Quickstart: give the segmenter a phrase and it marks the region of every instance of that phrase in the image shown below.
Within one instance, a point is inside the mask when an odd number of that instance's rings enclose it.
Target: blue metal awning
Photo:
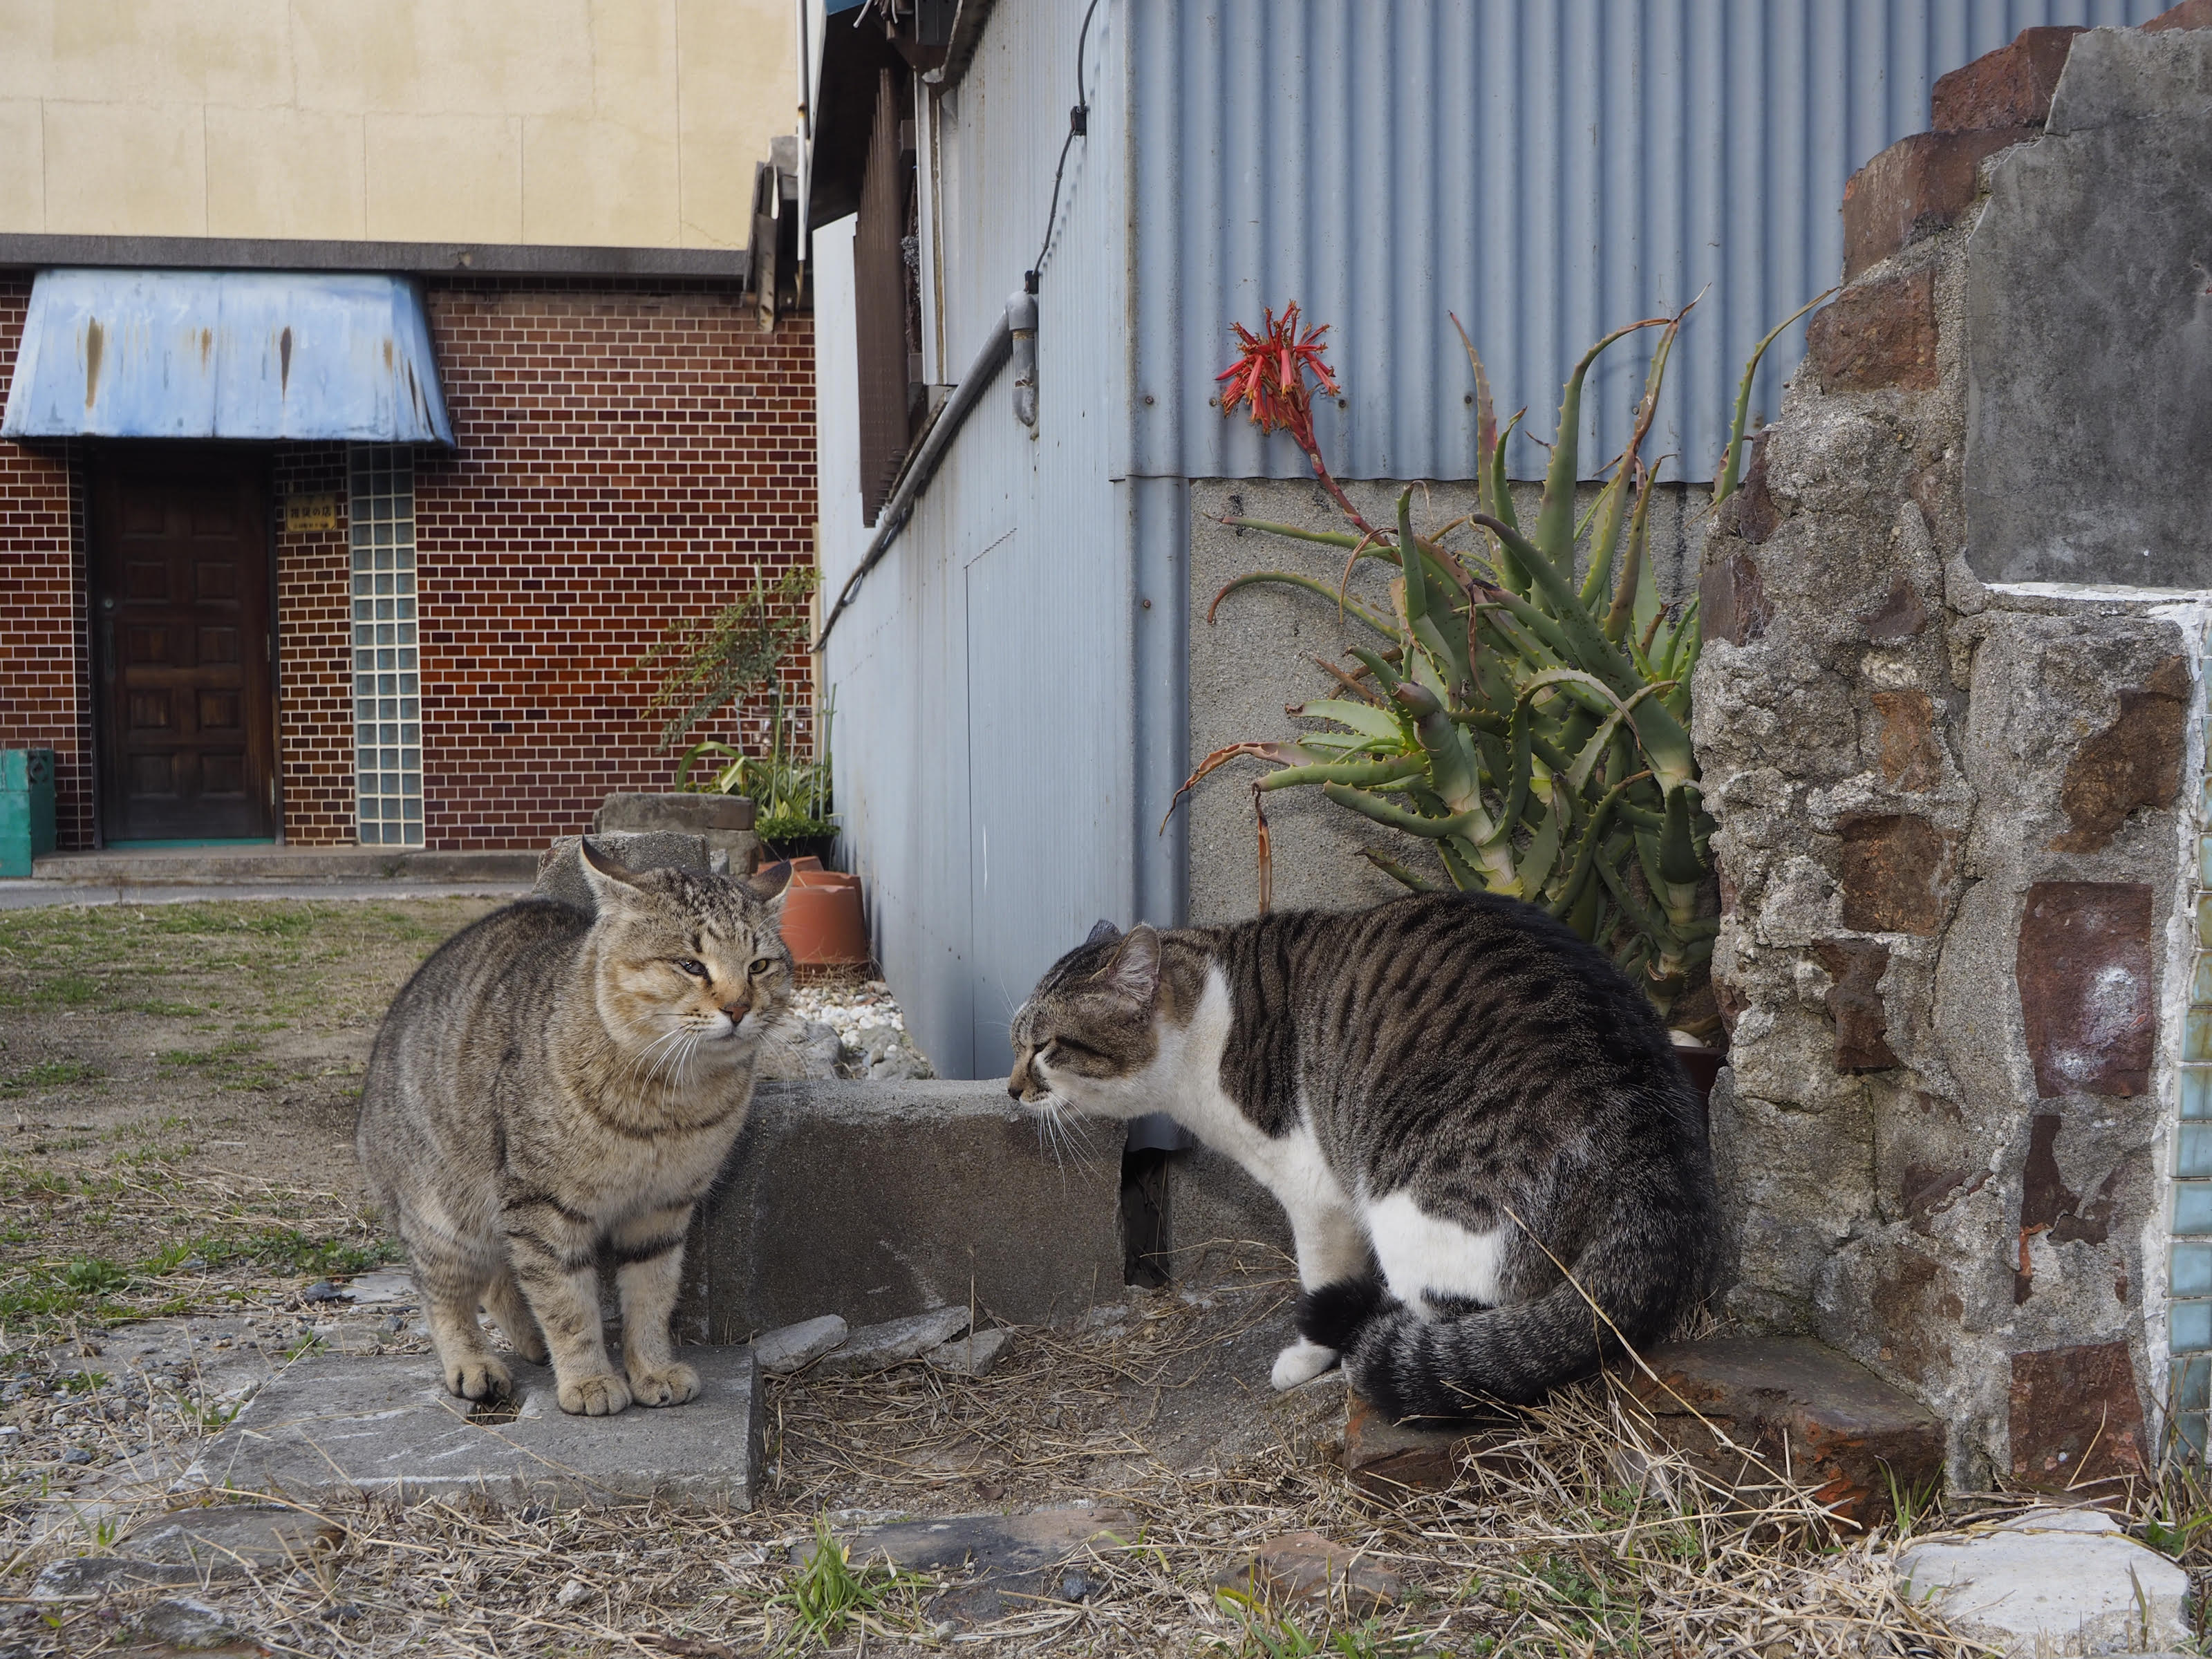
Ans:
[[[453,445],[420,294],[407,278],[378,274],[51,269],[36,275],[0,436],[347,441]]]

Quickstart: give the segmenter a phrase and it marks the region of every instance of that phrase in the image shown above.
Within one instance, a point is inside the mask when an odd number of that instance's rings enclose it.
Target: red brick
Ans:
[[[2009,43],[1936,80],[1931,96],[1931,127],[1937,134],[2043,125],[2048,116],[2055,88],[2075,36],[2086,31],[2079,26],[2039,26],[2025,28]]]
[[[2144,32],[2212,27],[2212,0],[2183,0],[2179,3],[2141,26]]]
[[[1847,288],[1836,300],[1814,315],[1808,329],[1808,354],[1826,391],[1845,391],[1883,388],[1929,389],[1938,384],[1937,330],[1934,304],[1932,269],[1925,269]]]
[[[1980,192],[1977,170],[1982,160],[1998,150],[2037,135],[2034,127],[2018,126],[1965,132],[1920,133],[1898,141],[1863,166],[1846,184],[1842,207],[1845,247],[1844,276],[1846,282],[1905,247],[1948,228]]]
[[[2144,1413],[2127,1343],[2112,1342],[2013,1354],[2008,1423],[2013,1479],[2022,1486],[2105,1500],[2125,1498],[2130,1480],[2146,1473]]]

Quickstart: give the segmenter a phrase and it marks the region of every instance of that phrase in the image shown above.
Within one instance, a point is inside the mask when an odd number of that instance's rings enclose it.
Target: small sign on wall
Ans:
[[[339,495],[334,492],[324,493],[294,493],[285,498],[284,523],[288,532],[299,532],[337,530],[339,526]]]

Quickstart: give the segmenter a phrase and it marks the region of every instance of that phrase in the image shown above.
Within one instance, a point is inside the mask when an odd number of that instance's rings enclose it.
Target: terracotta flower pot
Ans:
[[[785,897],[781,933],[795,962],[803,966],[850,966],[867,964],[871,957],[858,878],[830,872],[798,872]]]

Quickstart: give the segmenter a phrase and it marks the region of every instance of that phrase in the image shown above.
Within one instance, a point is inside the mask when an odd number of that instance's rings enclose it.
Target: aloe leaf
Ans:
[[[1482,890],[1486,885],[1455,837],[1446,837],[1436,842],[1439,856],[1455,885],[1462,891]]]
[[[1560,917],[1578,905],[1592,873],[1599,847],[1607,833],[1608,821],[1620,804],[1626,787],[1624,783],[1608,791],[1592,811],[1589,822],[1575,848],[1568,872],[1550,913]]]
[[[1419,774],[1425,765],[1421,756],[1411,755],[1370,761],[1342,761],[1281,768],[1258,781],[1255,787],[1263,792],[1318,783],[1368,787],[1388,783]]]
[[[1595,611],[1610,583],[1621,529],[1625,518],[1620,506],[1626,495],[1631,471],[1626,459],[1599,495],[1590,514],[1597,527],[1590,538],[1590,561],[1579,593],[1584,609]]]
[[[1764,354],[1790,326],[1837,291],[1832,287],[1819,294],[1772,330],[1761,341],[1749,358],[1741,380],[1728,440],[1711,499],[1711,505],[1717,508],[1738,487],[1741,452],[1753,381]]]
[[[1654,492],[1648,483],[1638,490],[1614,595],[1601,627],[1607,640],[1619,643],[1627,633],[1648,565],[1648,515]]]
[[[1613,343],[1644,328],[1665,325],[1669,319],[1657,317],[1632,323],[1604,337],[1584,354],[1565,383],[1534,543],[1551,564],[1554,574],[1571,579],[1573,562],[1573,495],[1577,480],[1580,399],[1586,374],[1600,355]]]
[[[1521,820],[1528,797],[1533,768],[1531,745],[1533,718],[1528,710],[1525,695],[1516,705],[1512,724],[1510,751],[1507,758],[1508,770],[1501,783],[1504,798],[1498,821],[1507,832]]]
[[[1346,532],[1317,531],[1272,521],[1238,517],[1223,519],[1218,521],[1228,527],[1253,530],[1288,538],[1357,550],[1364,544],[1372,545],[1371,539]],[[1376,548],[1375,556],[1389,557],[1389,550]]]
[[[1558,856],[1563,833],[1563,813],[1557,800],[1547,811],[1527,846],[1518,868],[1519,884],[1523,895],[1536,895],[1548,879]]]
[[[1663,919],[1648,908],[1635,893],[1620,870],[1621,860],[1607,848],[1607,855],[1597,860],[1597,870],[1614,900],[1648,940],[1656,941],[1667,939],[1668,931]]]
[[[1692,811],[1690,787],[1677,787],[1668,793],[1664,825],[1659,835],[1657,851],[1660,873],[1668,883],[1679,886],[1694,884],[1702,880],[1705,872],[1694,847],[1692,832]]]
[[[1570,646],[1570,662],[1595,675],[1624,696],[1635,689],[1638,680],[1630,665],[1581,605],[1565,578],[1516,532],[1496,520],[1486,521],[1527,567],[1550,615],[1558,621],[1559,631]]]
[[[1352,647],[1349,653],[1364,666],[1374,678],[1384,696],[1393,696],[1402,679],[1402,676],[1383,654],[1366,647]]]
[[[1395,639],[1395,629],[1359,602],[1342,594],[1335,587],[1299,574],[1279,571],[1264,571],[1247,574],[1231,581],[1218,592],[1207,611],[1207,624],[1212,625],[1219,603],[1231,592],[1246,586],[1265,582],[1296,586],[1320,595],[1382,635]]]
[[[1397,544],[1402,574],[1401,609],[1408,624],[1426,616],[1426,575],[1412,531],[1410,517],[1411,486],[1402,490],[1396,504]]]
[[[1486,374],[1477,350],[1455,314],[1448,313],[1469,360],[1474,382],[1477,419],[1477,474],[1478,501],[1483,509],[1500,517],[1498,504],[1490,493],[1493,487],[1491,473],[1492,458],[1502,447]]]
[[[1347,726],[1366,737],[1384,740],[1403,740],[1407,734],[1401,722],[1390,710],[1370,704],[1356,703],[1340,699],[1324,699],[1308,702],[1294,711],[1297,717],[1330,720]]]
[[[1440,698],[1429,688],[1409,682],[1400,685],[1395,696],[1413,717],[1415,734],[1428,758],[1429,783],[1449,809],[1456,813],[1480,809],[1480,783],[1474,752],[1467,732],[1450,720]]]
[[[1322,787],[1326,798],[1384,825],[1431,840],[1476,831],[1486,841],[1492,829],[1486,816],[1477,808],[1440,817],[1426,817],[1357,787],[1337,782],[1325,782]]]
[[[1377,869],[1415,892],[1432,892],[1443,890],[1440,884],[1418,875],[1397,860],[1373,848],[1363,848],[1360,854]]]

